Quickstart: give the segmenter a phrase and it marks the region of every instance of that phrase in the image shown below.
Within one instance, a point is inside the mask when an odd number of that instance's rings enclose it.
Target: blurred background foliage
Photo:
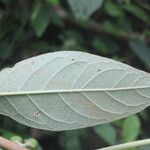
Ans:
[[[148,72],[150,71],[150,0],[67,0],[0,0],[0,67],[3,68],[11,65],[23,59],[43,53],[61,50],[79,50],[111,58],[125,63]],[[21,125],[10,119],[8,117],[0,116],[0,135],[6,138],[14,141],[15,140],[25,143],[31,140],[30,149],[37,150],[89,150],[106,146],[150,137],[150,109],[147,109],[138,114],[109,124],[105,124],[85,129],[61,132],[53,132],[34,129]],[[146,146],[138,149],[142,150],[149,150],[150,146]]]

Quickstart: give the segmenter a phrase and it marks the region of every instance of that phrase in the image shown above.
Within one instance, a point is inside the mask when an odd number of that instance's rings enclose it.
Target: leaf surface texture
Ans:
[[[72,51],[60,51],[58,52],[48,53],[25,60],[18,63],[13,67],[4,69],[0,72],[0,113],[9,117],[23,124],[36,128],[58,131],[75,129],[87,127],[109,122],[134,114],[144,109],[150,105],[150,74],[136,69],[125,64],[106,58],[82,52]]]

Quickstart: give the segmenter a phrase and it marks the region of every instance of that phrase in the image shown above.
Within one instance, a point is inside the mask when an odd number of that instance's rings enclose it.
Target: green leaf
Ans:
[[[121,128],[123,123],[123,120],[121,119],[119,120],[117,120],[111,123],[114,125]]]
[[[150,48],[148,47],[149,46],[144,43],[145,42],[137,41],[129,41],[129,45],[136,55],[150,68]]]
[[[116,143],[116,138],[117,136],[115,128],[110,124],[106,124],[102,125],[94,127],[94,130],[97,135],[98,135],[105,141],[109,144],[112,145]]]
[[[15,135],[17,134],[10,131],[2,129],[0,129],[0,135],[1,135],[6,138],[9,139],[10,139],[14,136],[18,136],[19,135]]]
[[[60,130],[67,130],[83,128],[113,121],[141,111],[150,105],[150,74],[136,69],[122,63],[106,58],[82,52],[72,51],[61,51],[59,52],[49,53],[27,59],[16,64],[14,67],[5,69],[0,72],[0,114],[6,115],[23,124],[36,128],[59,131]]]
[[[124,142],[128,142],[136,140],[136,139],[138,136],[140,132],[140,118],[139,120],[138,116],[134,115],[135,116],[131,116],[125,119],[123,125],[123,129],[122,133],[123,139]]]
[[[81,150],[82,149],[81,146],[80,140],[79,136],[80,136],[78,132],[74,131],[67,131],[65,132],[60,137],[60,143],[62,147],[66,150]]]
[[[117,17],[121,17],[122,15],[122,18],[124,14],[122,10],[118,5],[113,2],[114,1],[108,0],[110,1],[106,1],[104,7],[106,12],[112,16]]]
[[[99,49],[97,50],[99,51],[106,55],[116,53],[119,49],[118,45],[111,39],[110,38],[102,37],[95,37],[93,41],[93,45],[95,49]]]
[[[123,8],[127,11],[134,15],[138,18],[146,22],[149,22],[150,20],[150,18],[147,14],[145,10],[138,6],[134,5],[130,3],[123,5],[123,7],[121,8]]]
[[[59,5],[60,1],[61,0],[46,0],[47,2],[53,5]]]
[[[103,2],[103,0],[67,0],[69,5],[70,5],[71,8],[74,14],[77,18],[80,18],[84,20],[88,19],[98,8],[100,8]]]
[[[108,32],[113,34],[113,35],[117,37],[121,36],[122,32],[123,32],[121,28],[119,28],[121,27],[116,24],[107,20],[103,23],[102,27],[103,25],[104,30]]]
[[[64,28],[65,26],[65,25],[62,19],[61,20],[61,16],[60,18],[59,16],[55,14],[51,14],[50,19],[52,24],[53,24],[61,28]]]
[[[31,22],[32,26],[35,32],[38,37],[41,37],[45,31],[49,23],[50,19],[50,6],[49,8],[48,4],[44,3],[40,0],[35,0],[37,1],[33,1],[35,2],[33,10],[32,9]]]

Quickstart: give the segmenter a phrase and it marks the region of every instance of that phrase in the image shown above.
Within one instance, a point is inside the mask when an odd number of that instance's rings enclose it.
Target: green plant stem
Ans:
[[[146,140],[141,140],[127,143],[117,145],[104,148],[96,149],[99,150],[121,150],[129,148],[136,147],[144,145],[150,144],[150,139],[144,139]]]

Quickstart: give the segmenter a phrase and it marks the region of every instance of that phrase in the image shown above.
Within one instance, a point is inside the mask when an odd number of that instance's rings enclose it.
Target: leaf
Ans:
[[[63,149],[68,150],[81,150],[80,136],[78,132],[72,131],[70,131],[66,132],[68,131],[64,132],[60,137],[60,143],[63,148]]]
[[[46,0],[47,2],[55,6],[55,5],[59,5],[60,1],[61,0]]]
[[[123,6],[123,10],[124,9],[134,15],[138,18],[146,22],[149,22],[150,20],[150,19],[145,10],[138,6],[134,5],[130,3],[127,3],[127,4]]]
[[[74,14],[77,18],[80,18],[84,20],[88,19],[100,6],[101,8],[101,6],[103,2],[103,0],[67,0],[67,1],[71,8]]]
[[[115,2],[108,0],[110,1],[106,1],[104,7],[106,12],[112,16],[117,17],[123,17],[124,13],[120,7],[118,7],[118,5],[114,3]]]
[[[123,31],[120,27],[120,26],[115,23],[111,22],[107,20],[108,21],[104,21],[104,23],[102,25],[105,31],[107,31],[107,32],[112,34],[117,37],[122,36],[120,35],[124,32]]]
[[[135,116],[131,116],[125,119],[123,125],[123,129],[122,133],[123,139],[124,142],[128,142],[136,140],[136,139],[139,134],[140,130],[140,121],[138,117],[139,116],[133,115]]]
[[[95,133],[98,135],[103,139],[109,144],[111,145],[115,144],[117,135],[114,127],[110,124],[103,124],[105,125],[96,126],[94,129]]]
[[[129,45],[131,48],[140,59],[150,68],[150,49],[144,42],[138,41],[129,41]]]
[[[117,44],[116,42],[109,38],[103,37],[98,36],[100,37],[95,37],[93,41],[93,45],[95,49],[98,49],[101,53],[105,55],[112,54],[116,54],[116,53],[119,49],[118,45]]]
[[[0,113],[10,117],[23,124],[36,128],[59,131],[60,130],[67,130],[83,128],[113,121],[139,112],[150,105],[150,74],[136,69],[116,61],[98,56],[86,53],[74,51],[61,51],[59,52],[49,53],[35,57],[19,62],[12,68],[6,68],[0,72]]]
[[[50,20],[50,9],[48,5],[44,3],[40,0],[36,0],[38,1],[35,1],[35,4],[32,12],[31,19],[31,23],[34,29],[37,36],[40,37],[42,36],[48,25]]]

